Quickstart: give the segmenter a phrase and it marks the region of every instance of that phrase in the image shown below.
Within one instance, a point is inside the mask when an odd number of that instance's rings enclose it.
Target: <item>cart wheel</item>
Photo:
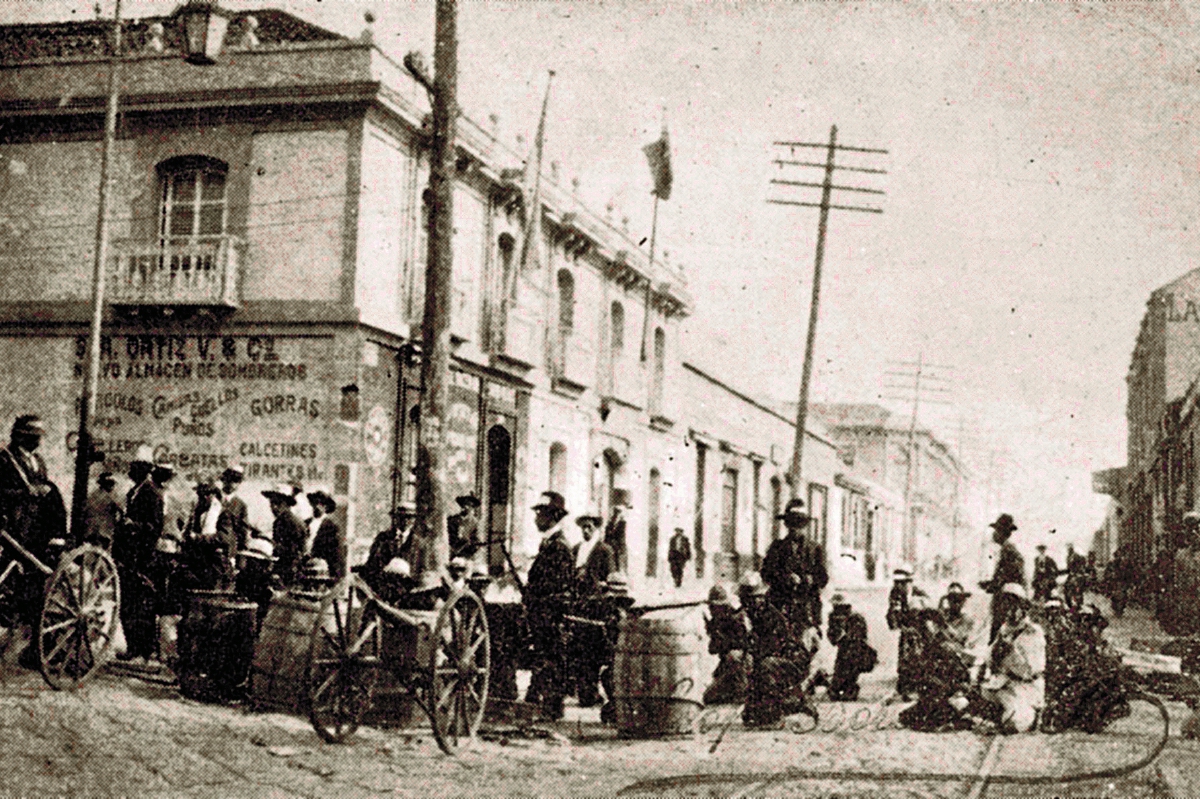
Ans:
[[[370,592],[356,575],[350,575],[323,598],[311,637],[306,677],[309,717],[314,729],[323,740],[330,743],[342,742],[356,730],[371,703],[377,671],[381,665],[381,623]]]
[[[478,596],[471,591],[458,591],[452,594],[440,610],[434,632],[429,696],[427,702],[435,738],[444,752],[451,755],[462,741],[473,737],[477,731],[485,710],[490,670],[490,639],[484,607]]]
[[[37,644],[41,673],[48,684],[55,689],[73,688],[84,682],[104,661],[113,642],[120,600],[116,565],[107,551],[91,545],[83,545],[61,556],[57,569],[47,582],[37,635]]]

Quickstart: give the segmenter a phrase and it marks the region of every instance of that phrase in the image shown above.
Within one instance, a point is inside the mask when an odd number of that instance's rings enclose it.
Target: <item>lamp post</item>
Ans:
[[[92,280],[91,317],[84,388],[80,398],[71,518],[73,539],[82,540],[85,533],[84,520],[93,452],[90,424],[95,408],[99,377],[102,318],[109,246],[109,214],[112,152],[115,144],[120,92],[120,76],[122,64],[122,39],[121,0],[115,0],[112,47],[107,76],[107,100],[101,156],[99,191]],[[190,0],[176,13],[184,27],[183,46],[185,59],[191,63],[212,64],[219,52],[230,16],[218,7],[215,0]]]

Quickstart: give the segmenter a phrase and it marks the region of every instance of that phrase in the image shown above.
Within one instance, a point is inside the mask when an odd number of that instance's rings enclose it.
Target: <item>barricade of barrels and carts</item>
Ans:
[[[437,584],[421,586],[403,570],[369,581],[359,566],[332,586],[324,562],[308,560],[294,586],[257,597],[240,586],[187,592],[171,651],[160,641],[184,696],[207,701],[242,702],[256,708],[306,713],[318,735],[327,742],[345,741],[362,723],[408,723],[415,706],[428,715],[437,744],[448,754],[477,734],[487,710],[509,719],[520,715],[516,671],[538,667],[516,573],[492,577],[475,573],[468,562],[454,562]],[[701,601],[638,607],[624,587],[568,602],[560,608],[564,683],[601,684],[606,702],[600,717],[627,738],[696,734],[714,664],[704,624],[708,616]],[[34,607],[34,645],[43,678],[55,689],[78,687],[108,660],[116,637],[121,588],[117,569],[106,549],[88,544],[38,557],[0,530],[0,621],[11,628]],[[1136,641],[1128,651],[1106,648],[1100,636],[1104,618],[1084,608],[1068,608],[1053,624],[1074,632],[1052,635],[1046,678],[1050,728],[1098,732],[1128,711],[1122,704],[1149,694],[1184,701],[1194,710],[1200,702],[1200,637],[1181,637],[1159,646]],[[1081,707],[1097,712],[1074,719],[1060,714]],[[1100,701],[1086,701],[1085,692],[1106,692]],[[1195,715],[1183,730],[1196,734]]]

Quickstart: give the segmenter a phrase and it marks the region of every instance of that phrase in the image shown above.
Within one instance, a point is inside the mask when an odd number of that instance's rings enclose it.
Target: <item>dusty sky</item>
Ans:
[[[1103,515],[1104,501],[1091,493],[1090,471],[1125,462],[1124,377],[1148,293],[1191,268],[1200,245],[1196,221],[1200,143],[1192,112],[1200,93],[1200,2],[756,2],[461,0],[460,103],[476,121],[498,114],[500,137],[528,152],[548,69],[556,70],[547,125],[547,159],[560,161],[563,183],[578,175],[581,199],[602,213],[610,202],[635,234],[649,235],[651,182],[640,148],[657,136],[664,106],[671,134],[676,186],[659,213],[660,249],[686,268],[696,305],[684,342],[690,359],[756,396],[794,401],[801,371],[817,219],[815,210],[768,205],[767,198],[814,199],[769,184],[772,177],[818,180],[817,172],[782,174],[770,161],[786,154],[774,140],[824,141],[835,123],[842,143],[889,149],[889,156],[846,156],[846,164],[887,168],[887,176],[839,175],[840,182],[886,190],[883,216],[834,212],[829,229],[812,398],[827,401],[880,401],[904,415],[911,409],[888,385],[897,362],[933,361],[952,406],[928,406],[921,419],[954,441],[963,432],[965,456],[983,475],[990,463],[1006,479],[993,485],[1002,509],[1014,512],[1030,545],[1055,527],[1057,539],[1085,541]],[[434,2],[336,0],[222,1],[230,9],[281,7],[346,35],[359,35],[371,10],[376,43],[398,60],[410,49],[432,52]],[[93,18],[93,2],[8,0],[0,5],[0,22]],[[125,0],[126,16],[169,13],[174,1]]]

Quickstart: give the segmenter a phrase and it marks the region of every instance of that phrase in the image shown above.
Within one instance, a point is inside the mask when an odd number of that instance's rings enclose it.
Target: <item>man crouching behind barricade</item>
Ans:
[[[1064,608],[1058,599],[1047,600],[1045,612],[1045,631],[1047,642],[1046,690],[1043,730],[1049,732],[1075,728],[1090,732],[1101,732],[1110,722],[1130,715],[1127,692],[1121,677],[1121,659],[1102,636],[1108,622],[1094,605],[1087,604],[1077,611]]]
[[[785,614],[767,599],[767,589],[757,572],[745,575],[739,589],[739,596],[751,625],[748,650],[751,662],[746,703],[742,715],[744,726],[756,728],[779,728],[785,715],[803,712],[817,719],[817,712],[808,699],[806,676],[819,639],[816,629],[808,626],[801,635],[793,636]]]
[[[919,667],[915,671],[913,687],[917,694],[917,701],[899,714],[899,722],[907,728],[920,731],[944,731],[971,728],[973,722],[961,712],[968,706],[968,696],[971,692],[969,659],[959,645],[942,612],[931,607],[910,611],[912,633],[917,639],[920,651]]]
[[[742,609],[734,607],[725,586],[717,584],[710,589],[705,624],[709,640],[708,653],[719,657],[719,662],[712,675],[711,682],[704,692],[703,700],[706,705],[741,704],[746,700],[748,660],[747,655],[748,622]]]
[[[1003,610],[1003,621],[992,647],[987,667],[988,675],[981,683],[979,701],[974,703],[973,712],[985,721],[997,724],[1002,732],[1027,732],[1035,727],[1045,703],[1046,636],[1042,628],[1029,617],[1030,602],[1023,586],[1013,583],[1004,584],[997,598]]]

